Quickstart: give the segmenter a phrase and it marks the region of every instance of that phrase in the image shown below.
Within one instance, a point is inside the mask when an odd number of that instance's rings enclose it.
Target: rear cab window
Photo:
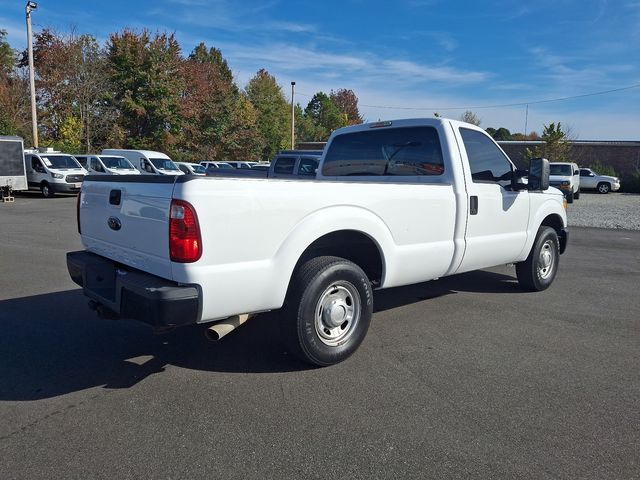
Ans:
[[[288,174],[293,175],[296,161],[296,157],[278,157],[275,161],[273,173],[278,174]]]
[[[331,177],[354,176],[389,177],[440,177],[445,171],[445,167],[442,150],[437,130],[430,126],[418,126],[359,131],[336,136],[332,141],[326,154],[321,175]]]

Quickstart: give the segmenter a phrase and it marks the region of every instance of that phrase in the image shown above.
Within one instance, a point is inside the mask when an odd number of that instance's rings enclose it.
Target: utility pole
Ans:
[[[30,84],[32,123],[33,147],[37,149],[39,145],[38,144],[37,117],[36,104],[35,81],[32,39],[31,14],[32,11],[37,9],[37,3],[28,0],[25,11],[26,15],[27,32],[28,52],[28,59]]]
[[[296,82],[292,80],[291,85],[291,149],[294,150],[295,148],[295,113],[294,100],[295,86]]]
[[[528,103],[526,106],[525,123],[525,127],[524,132],[525,138],[526,140],[528,125]]]

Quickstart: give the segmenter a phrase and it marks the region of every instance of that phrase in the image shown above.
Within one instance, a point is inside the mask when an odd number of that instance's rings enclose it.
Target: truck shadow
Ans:
[[[2,331],[0,338],[0,401],[27,401],[48,398],[99,386],[111,389],[129,388],[170,366],[214,372],[263,373],[306,370],[310,367],[288,354],[279,337],[279,313],[262,314],[215,344],[205,339],[203,326],[186,327],[163,335],[154,335],[149,327],[138,322],[101,320],[87,307],[87,302],[80,289],[0,301],[0,324]],[[455,286],[444,280],[382,291],[375,293],[376,312],[462,291],[512,291],[511,278],[486,271],[456,276]]]

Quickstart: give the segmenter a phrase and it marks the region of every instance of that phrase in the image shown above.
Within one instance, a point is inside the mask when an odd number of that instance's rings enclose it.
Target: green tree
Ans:
[[[322,92],[317,92],[305,108],[305,115],[312,120],[316,127],[312,141],[327,141],[332,131],[338,128],[348,125],[348,119],[346,114],[342,113],[329,96]]]
[[[182,57],[179,45],[173,34],[159,33],[152,38],[146,29],[139,34],[125,28],[122,32],[111,34],[108,44],[108,63],[113,89],[113,105],[121,111],[119,125],[125,133],[125,146],[137,148],[149,148],[172,151],[180,140],[181,124],[180,108],[181,94],[184,90],[184,78],[181,74]]]
[[[6,39],[7,35],[7,31],[0,29],[0,75],[5,75],[7,76],[12,73],[15,65],[15,53],[11,47]]]
[[[245,94],[241,93],[232,80],[232,74],[220,51],[214,48],[208,49],[201,43],[194,50],[182,66],[185,87],[182,97],[180,113],[183,119],[183,137],[176,156],[194,160],[222,160],[240,158],[260,158],[259,151],[262,146],[262,140],[257,127],[257,114]]]
[[[548,125],[544,125],[543,133],[540,139],[546,143],[533,149],[526,149],[525,154],[526,159],[541,157],[547,158],[549,161],[556,162],[571,161],[572,146],[569,140],[569,136],[567,132],[563,130],[560,122],[556,123],[552,123]]]
[[[245,89],[247,95],[257,113],[257,127],[264,141],[261,158],[266,160],[270,159],[281,149],[286,147],[290,141],[290,115],[289,105],[285,98],[281,87],[277,84],[276,79],[265,70],[261,68],[249,82]]]
[[[0,135],[19,135],[25,139],[25,145],[29,145],[31,137],[30,120],[30,101],[26,71],[18,68],[16,53],[10,46],[6,38],[7,34],[6,30],[0,30]]]

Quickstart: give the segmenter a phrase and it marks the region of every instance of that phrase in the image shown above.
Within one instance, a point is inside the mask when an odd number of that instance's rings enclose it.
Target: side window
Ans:
[[[312,158],[301,158],[299,166],[298,174],[304,176],[315,176],[317,172],[318,164],[319,163],[318,159]]]
[[[76,160],[80,163],[82,167],[87,168],[87,157],[77,156],[75,156]]]
[[[323,176],[435,176],[443,174],[445,169],[441,147],[437,131],[434,127],[422,126],[367,130],[336,136],[329,146],[323,166]]]
[[[276,159],[274,167],[274,173],[279,174],[293,174],[296,158],[294,157],[280,157]]]
[[[512,171],[512,164],[494,143],[484,134],[475,130],[460,128],[460,131],[469,162],[473,182],[498,182],[505,186],[510,183],[510,175]]]
[[[184,173],[188,175],[191,174],[191,173],[188,168],[184,165],[178,165],[178,168]]]
[[[143,169],[145,171],[149,173],[155,173],[149,161],[143,158],[142,158],[140,162],[141,166]]]
[[[90,165],[93,170],[99,172],[104,173],[104,169],[97,159],[95,158],[91,158],[90,161]]]
[[[36,171],[37,172],[42,173],[46,172],[40,161],[37,157],[32,157],[31,161],[32,169]]]

